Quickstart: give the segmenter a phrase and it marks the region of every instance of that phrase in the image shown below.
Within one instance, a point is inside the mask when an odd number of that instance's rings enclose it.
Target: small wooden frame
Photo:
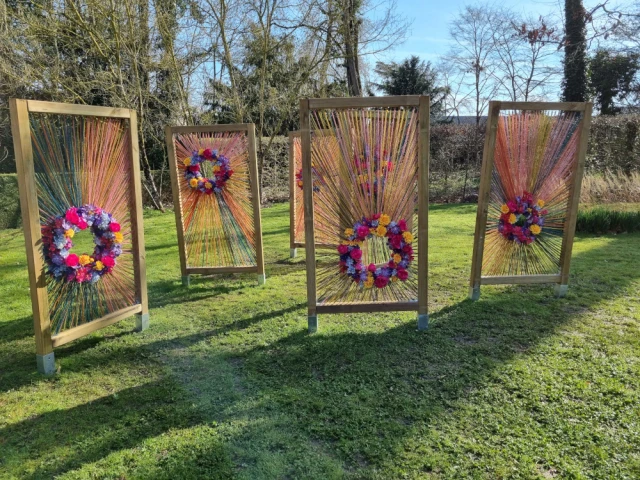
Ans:
[[[402,311],[417,311],[417,328],[424,331],[428,326],[428,226],[429,170],[429,138],[430,100],[428,96],[393,96],[385,97],[332,98],[326,99],[300,99],[301,139],[303,184],[310,185],[312,180],[310,110],[320,109],[389,108],[418,107],[418,156],[417,160],[418,230],[418,296],[417,301],[387,303],[381,302],[335,302],[319,305],[317,297],[316,266],[316,247],[314,226],[313,189],[304,189],[305,243],[307,284],[308,318],[308,329],[311,334],[318,329],[318,313],[356,313]]]
[[[136,314],[136,329],[140,331],[148,327],[149,318],[146,275],[140,170],[139,163],[137,120],[136,112],[128,109],[78,105],[17,99],[10,99],[11,122],[17,169],[22,216],[27,256],[35,332],[37,365],[40,373],[51,374],[56,371],[53,348],[57,347]],[[29,116],[33,113],[39,113],[127,119],[130,140],[131,196],[129,208],[130,213],[135,293],[135,304],[82,324],[52,335],[46,273],[43,259],[39,203],[34,164],[34,157]]]
[[[255,124],[235,124],[192,126],[165,126],[165,134],[169,163],[179,248],[182,281],[185,286],[189,286],[191,274],[207,275],[229,273],[257,273],[258,283],[263,285],[266,279],[264,265],[260,206],[260,192],[257,163],[255,129]],[[175,135],[203,133],[217,133],[220,132],[241,132],[247,135],[247,159],[254,228],[255,254],[256,266],[207,265],[189,266],[187,259],[183,205],[183,197],[180,185],[179,171],[176,159]]]
[[[574,239],[582,179],[583,175],[591,121],[592,104],[575,102],[512,102],[490,101],[482,165],[471,272],[469,297],[474,300],[480,299],[480,285],[520,284],[534,284],[551,283],[556,284],[555,291],[557,296],[563,296],[567,293],[571,253]],[[551,274],[487,276],[483,275],[483,259],[486,229],[490,199],[499,116],[502,110],[538,111],[581,112],[582,116],[580,120],[578,146],[576,150],[576,165],[569,188],[569,194],[563,231],[559,262],[559,272]]]

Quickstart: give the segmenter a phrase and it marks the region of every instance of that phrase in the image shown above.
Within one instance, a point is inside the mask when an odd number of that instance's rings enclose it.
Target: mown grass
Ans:
[[[430,330],[417,333],[413,314],[321,315],[319,334],[306,334],[304,258],[288,259],[288,205],[280,205],[263,210],[268,283],[258,288],[253,275],[195,278],[190,289],[181,287],[173,215],[150,212],[145,215],[151,326],[146,332],[132,333],[132,319],[55,350],[60,373],[49,379],[36,374],[23,240],[18,230],[0,232],[0,478],[168,478],[363,478],[640,478],[640,298],[640,234],[605,236],[578,235],[575,245],[570,290],[566,299],[554,299],[551,286],[483,288],[481,302],[466,301],[476,206],[433,206],[430,221]]]

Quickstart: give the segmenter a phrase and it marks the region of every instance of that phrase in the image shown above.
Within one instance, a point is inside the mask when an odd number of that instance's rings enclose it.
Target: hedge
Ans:
[[[21,223],[21,217],[19,201],[19,196],[17,180],[17,176],[14,174],[0,174],[0,205],[0,229],[15,228]]]

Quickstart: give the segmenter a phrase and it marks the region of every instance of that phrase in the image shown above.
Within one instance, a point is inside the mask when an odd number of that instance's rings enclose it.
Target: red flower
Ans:
[[[114,267],[115,263],[115,261],[113,257],[109,256],[106,256],[101,259],[101,260],[105,267],[110,268]]]
[[[408,276],[408,271],[404,269],[398,269],[397,274],[398,279],[402,281],[403,281],[407,280]]]
[[[373,215],[373,219],[375,220],[379,219],[381,215],[380,213],[377,213]]]
[[[376,266],[374,263],[371,263],[370,265],[369,263],[368,270],[373,273],[375,272],[377,267]]]
[[[115,232],[119,232],[121,229],[121,227],[119,223],[115,222],[111,222],[109,226],[110,227],[110,231]]]
[[[357,232],[359,238],[364,239],[369,235],[369,227],[368,227],[364,225],[360,225],[362,226],[358,227]]]
[[[401,230],[403,230],[403,231],[408,229],[406,221],[403,219],[402,219],[398,221],[398,225]]]
[[[381,275],[381,276],[376,277],[375,282],[374,282],[376,287],[379,288],[384,288],[388,283],[388,278],[384,276]]]
[[[77,224],[79,220],[79,217],[77,213],[77,209],[74,207],[75,208],[71,208],[66,212],[65,216],[66,220],[74,224]]]
[[[356,261],[361,259],[362,257],[362,252],[360,248],[353,248],[355,249],[351,250],[350,255]]]
[[[403,240],[402,236],[398,234],[399,235],[393,235],[389,237],[389,242],[392,248],[394,249],[398,249],[402,248],[402,240]]]
[[[87,223],[84,219],[80,218],[78,219],[77,225],[79,229],[83,230],[87,228]]]
[[[191,172],[196,172],[200,171],[200,165],[198,164],[194,164],[196,165],[193,165],[186,168]]]
[[[342,255],[348,253],[348,247],[345,245],[339,245],[338,248],[338,252]]]
[[[66,257],[65,262],[65,264],[69,267],[73,267],[77,266],[79,261],[79,257],[75,254],[70,254]]]
[[[411,245],[410,244],[406,244],[402,249],[403,252],[409,255],[411,255],[413,254],[413,250]]]
[[[212,154],[211,149],[207,148],[208,149],[205,149],[202,156],[207,159],[212,158]]]

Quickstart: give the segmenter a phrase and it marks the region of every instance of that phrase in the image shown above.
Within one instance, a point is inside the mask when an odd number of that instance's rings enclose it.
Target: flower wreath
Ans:
[[[371,289],[374,285],[378,288],[383,288],[391,282],[399,281],[406,281],[409,275],[408,270],[410,264],[413,260],[413,235],[408,229],[405,219],[396,222],[391,220],[388,214],[376,214],[370,219],[365,218],[354,224],[353,228],[347,228],[344,233],[347,238],[338,248],[340,256],[340,272],[349,276],[360,285]],[[366,267],[363,263],[361,246],[363,241],[374,236],[387,237],[387,244],[392,253],[391,257],[388,263],[378,266],[372,263]]]
[[[98,207],[91,205],[69,208],[63,216],[56,216],[42,226],[43,251],[48,273],[56,280],[69,282],[84,283],[88,282],[94,284],[104,275],[112,272],[117,258],[122,252],[123,235],[120,231],[120,224],[107,212]],[[77,232],[84,230],[89,227],[94,237],[95,248],[91,255],[84,253],[80,256],[69,252],[73,247],[72,239]]]
[[[544,216],[548,214],[548,210],[544,209],[545,204],[544,200],[540,199],[535,200],[531,194],[525,191],[522,196],[518,196],[511,200],[501,206],[501,214],[498,225],[498,230],[501,235],[508,240],[528,245],[536,241],[542,230],[544,223]]]
[[[317,182],[316,180],[319,176],[316,170],[312,166],[313,190],[314,192],[318,192],[320,191],[319,184],[319,179]],[[302,167],[296,174],[297,185],[302,191],[303,189],[303,172]]]
[[[220,193],[234,172],[230,167],[230,163],[228,158],[214,150],[208,148],[194,151],[191,156],[183,158],[183,164],[185,167],[184,177],[192,189],[197,190],[205,194]],[[206,161],[212,162],[213,177],[209,178],[203,177],[201,170],[201,164]]]

